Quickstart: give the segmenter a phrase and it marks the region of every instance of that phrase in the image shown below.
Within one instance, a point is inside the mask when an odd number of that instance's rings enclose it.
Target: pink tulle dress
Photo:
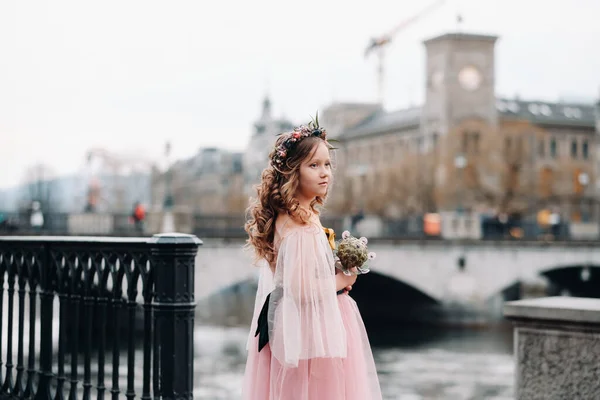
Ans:
[[[336,294],[334,258],[325,233],[319,222],[315,221],[308,225],[299,225],[287,222],[277,229],[275,235],[276,264],[274,269],[265,263],[261,268],[253,319],[247,345],[248,353],[243,386],[243,400],[378,400],[382,398],[374,361],[366,331],[355,301],[346,293]]]

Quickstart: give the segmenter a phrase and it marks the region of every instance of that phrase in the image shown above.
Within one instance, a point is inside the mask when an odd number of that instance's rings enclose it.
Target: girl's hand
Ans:
[[[347,293],[348,292],[352,290],[352,285],[349,285],[344,288],[344,289]],[[342,272],[338,269],[336,269],[335,274],[341,273]],[[337,280],[336,282],[336,287],[337,285]]]
[[[356,271],[351,271],[354,272],[352,275],[348,276],[342,273],[341,273],[335,275],[336,279],[336,290],[338,291],[343,289],[348,290],[346,291],[352,290],[352,286],[356,281],[357,278]]]

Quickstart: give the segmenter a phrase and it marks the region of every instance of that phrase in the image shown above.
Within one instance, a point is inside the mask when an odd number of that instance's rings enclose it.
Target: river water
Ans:
[[[426,328],[404,327],[388,333],[371,333],[373,350],[384,399],[395,400],[513,400],[513,380],[512,335],[509,327],[481,330],[450,330],[438,328]],[[245,345],[248,331],[244,328],[197,326],[195,333],[196,356],[195,361],[195,398],[206,400],[232,400],[241,398],[241,385],[246,358]]]

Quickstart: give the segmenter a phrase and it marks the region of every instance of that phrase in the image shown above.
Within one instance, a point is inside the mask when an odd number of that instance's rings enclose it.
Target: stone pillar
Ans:
[[[515,398],[533,400],[596,399],[600,398],[600,299],[561,297],[548,297],[507,302],[504,308],[504,316],[514,323],[514,354],[516,366],[515,375]]]

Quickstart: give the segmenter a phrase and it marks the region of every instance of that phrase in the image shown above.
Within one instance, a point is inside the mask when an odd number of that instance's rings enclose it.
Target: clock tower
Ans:
[[[429,39],[424,42],[426,50],[426,93],[422,116],[422,134],[426,135],[435,133],[444,136],[455,126],[468,119],[476,119],[492,127],[497,126],[497,116],[495,104],[495,85],[494,52],[497,36],[492,36],[461,33],[451,33]]]

